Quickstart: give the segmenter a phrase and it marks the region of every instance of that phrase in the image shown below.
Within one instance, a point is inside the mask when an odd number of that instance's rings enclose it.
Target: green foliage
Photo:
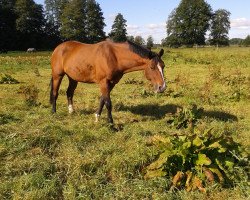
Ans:
[[[232,137],[228,136],[223,133],[219,133],[213,132],[210,130],[189,135],[185,135],[172,137],[167,137],[156,135],[151,137],[150,143],[156,145],[160,153],[157,160],[150,164],[147,168],[145,178],[151,178],[163,176],[172,178],[172,188],[176,188],[185,187],[188,192],[197,188],[204,193],[205,190],[204,185],[219,183],[224,186],[231,186],[239,181],[243,178],[241,172],[248,166],[249,162],[248,158],[249,156],[239,143],[235,142]]]
[[[229,40],[229,44],[232,45],[241,45],[243,41],[243,39],[241,38],[233,38]]]
[[[86,41],[86,33],[85,28],[86,24],[85,23],[86,15],[86,11],[85,9],[86,5],[86,1],[84,0],[72,0],[66,4],[62,12],[60,21],[61,23],[61,27],[60,31],[63,38],[70,40]]]
[[[182,45],[192,46],[195,44],[202,45],[200,44],[205,44],[205,34],[209,27],[209,22],[211,18],[211,8],[209,4],[203,0],[191,0],[193,1],[186,0],[182,0],[178,6],[169,16],[167,23],[167,33],[168,37],[167,42],[171,46],[183,44]],[[198,20],[192,20],[194,19],[200,19]]]
[[[16,84],[21,83],[19,81],[12,77],[12,76],[8,74],[3,74],[5,75],[1,77],[0,84]]]
[[[61,17],[63,10],[68,2],[70,1],[68,0],[46,0],[44,1],[45,5],[45,14],[47,18],[49,24],[50,24],[56,29],[58,29],[61,25]]]
[[[45,22],[44,21],[43,10],[42,5],[40,5],[36,4],[33,0],[17,0],[15,6],[15,11],[17,15],[16,24],[16,29],[22,33],[38,33],[42,32],[42,28]]]
[[[118,13],[113,23],[111,32],[109,33],[109,37],[111,37],[113,41],[118,42],[123,42],[127,40],[127,33],[126,26],[127,28],[126,22],[128,21],[126,21],[121,13]]]
[[[1,29],[0,34],[1,41],[0,42],[0,50],[7,50],[14,47],[12,46],[14,45],[12,41],[16,39],[15,34],[16,31],[15,26],[15,19],[16,17],[14,11],[14,4],[15,4],[14,0],[1,0],[0,3],[0,25]]]
[[[223,77],[221,80],[222,83],[228,85],[230,88],[228,96],[228,98],[234,101],[239,101],[245,98],[248,98],[249,96],[250,82],[250,77],[244,75],[239,71],[237,71],[237,72],[229,76]]]
[[[148,36],[146,45],[148,49],[151,49],[154,45],[154,41],[152,36],[150,36],[152,35]]]
[[[230,12],[224,9],[219,9],[214,12],[212,19],[210,31],[211,31],[210,36],[210,41],[209,39],[210,44],[215,45],[229,45],[229,41],[228,34],[230,27],[230,21],[229,16],[230,18]]]
[[[32,47],[38,48],[42,46],[42,42],[39,40],[43,40],[44,33],[43,30],[45,24],[45,20],[43,10],[43,6],[35,3],[33,0],[17,0],[14,7],[16,16],[16,23],[17,37],[18,43],[23,43],[22,49],[26,49]]]
[[[21,86],[19,89],[19,93],[23,94],[25,98],[25,101],[28,106],[35,106],[39,103],[37,102],[38,98],[39,90],[35,85],[32,84],[30,85]]]
[[[145,44],[145,40],[141,37],[143,36],[136,36],[134,40],[135,43],[139,45],[144,45]]]
[[[87,0],[86,5],[86,16],[85,27],[87,39],[88,44],[89,43],[94,43],[102,41],[105,37],[104,28],[105,25],[104,20],[103,13],[101,10],[99,3],[98,3],[94,0]]]
[[[127,36],[127,40],[132,41],[130,42],[134,42],[134,38],[135,40],[134,36]]]
[[[191,128],[195,126],[195,125],[201,117],[203,113],[203,108],[198,108],[197,105],[193,104],[185,108],[178,108],[176,113],[167,115],[167,123],[170,124],[177,129],[190,127]]]
[[[250,35],[249,35],[243,40],[242,44],[245,46],[250,46]]]

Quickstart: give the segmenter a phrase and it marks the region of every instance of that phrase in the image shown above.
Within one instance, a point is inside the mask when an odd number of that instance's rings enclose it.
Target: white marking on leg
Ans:
[[[98,122],[100,117],[100,115],[96,113],[95,116],[95,122]]]
[[[69,104],[71,105],[68,105],[68,109],[70,114],[74,112],[73,105]]]

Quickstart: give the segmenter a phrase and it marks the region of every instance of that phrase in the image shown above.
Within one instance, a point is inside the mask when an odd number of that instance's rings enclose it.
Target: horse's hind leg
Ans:
[[[52,113],[55,113],[56,111],[56,101],[58,97],[58,93],[61,82],[63,78],[64,74],[63,75],[53,76],[52,75],[51,95],[52,111]]]
[[[73,105],[73,98],[74,92],[77,86],[78,82],[74,80],[69,77],[68,76],[69,80],[69,85],[66,93],[67,95],[68,103],[68,107],[69,113],[73,113],[74,112]]]

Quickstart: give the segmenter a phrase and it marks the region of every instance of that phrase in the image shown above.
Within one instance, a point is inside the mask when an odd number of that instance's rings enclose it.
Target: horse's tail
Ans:
[[[50,90],[51,88],[50,93],[50,102],[52,105],[53,101],[53,77],[51,77],[50,86]]]

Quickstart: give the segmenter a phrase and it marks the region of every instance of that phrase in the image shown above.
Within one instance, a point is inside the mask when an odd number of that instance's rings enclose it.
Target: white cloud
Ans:
[[[157,24],[152,24],[138,25],[133,25],[131,24],[127,25],[127,31],[128,35],[137,36],[141,36],[146,40],[149,35],[150,35],[153,37],[154,41],[159,43],[161,40],[162,39],[166,37],[166,27],[165,29],[166,24],[164,23],[159,23]]]
[[[250,29],[250,19],[242,18],[235,18],[237,19],[232,19],[231,22],[231,27],[237,29]]]
[[[166,24],[164,23],[161,23],[157,24],[147,24],[145,27],[149,29],[161,29],[165,28]]]
[[[129,25],[131,24],[127,25],[127,30],[138,30],[140,27],[137,25]]]

